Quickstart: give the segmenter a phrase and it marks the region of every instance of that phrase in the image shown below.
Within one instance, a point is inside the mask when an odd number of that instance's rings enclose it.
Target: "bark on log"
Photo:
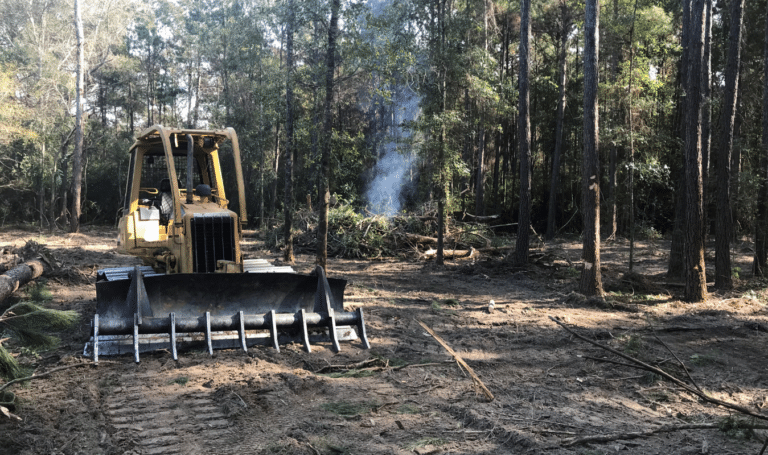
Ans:
[[[501,216],[499,215],[495,215],[483,216],[473,215],[468,213],[464,213],[462,217],[467,217],[476,222],[489,222],[497,219]]]
[[[472,248],[468,250],[454,250],[450,249],[444,250],[444,259],[452,259],[469,257],[470,258],[475,258],[479,255],[478,250]],[[433,249],[430,249],[423,253],[423,257],[427,259],[432,259],[436,257],[437,250]]]
[[[41,276],[45,268],[44,263],[38,260],[33,260],[17,266],[0,276],[0,302],[2,302],[16,291],[21,286]]]
[[[420,244],[437,244],[437,239],[433,237],[430,237],[416,234],[406,233],[404,235],[406,239],[412,242]]]

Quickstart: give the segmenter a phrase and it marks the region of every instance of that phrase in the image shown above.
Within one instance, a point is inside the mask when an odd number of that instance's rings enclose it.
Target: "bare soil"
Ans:
[[[190,350],[174,362],[167,351],[144,355],[138,365],[129,357],[103,358],[99,364],[74,367],[11,389],[17,396],[19,423],[0,417],[0,454],[412,454],[614,454],[758,454],[767,432],[744,430],[733,423],[737,413],[705,403],[655,375],[603,360],[621,360],[605,351],[574,338],[548,318],[556,317],[586,336],[685,378],[680,358],[700,388],[715,397],[762,411],[768,404],[768,362],[764,353],[768,337],[768,296],[763,283],[747,278],[728,294],[715,294],[699,305],[680,302],[681,287],[664,276],[669,245],[663,241],[637,244],[635,273],[627,276],[628,244],[624,240],[604,244],[602,259],[607,301],[588,300],[575,293],[581,245],[576,238],[535,247],[531,266],[516,269],[497,257],[450,261],[444,268],[427,261],[390,260],[330,260],[328,275],[349,280],[344,302],[349,309],[364,307],[371,350],[364,350],[359,342],[345,342],[337,355],[325,344],[314,345],[310,355],[298,345],[283,346],[279,353],[267,347],[206,353]],[[19,360],[39,373],[58,367],[91,362],[81,355],[95,307],[95,271],[100,268],[136,264],[136,259],[114,253],[115,231],[90,227],[82,234],[44,234],[17,229],[0,232],[0,247],[21,247],[30,239],[47,246],[67,272],[48,278],[52,308],[76,310],[83,316],[77,328],[61,335],[61,347],[49,352],[19,354]],[[468,363],[495,397],[490,403],[464,370],[416,321],[425,322]],[[277,260],[279,253],[265,251],[257,238],[247,236],[244,247],[248,257]],[[749,243],[734,247],[734,260],[742,279],[751,266]],[[313,256],[299,255],[294,269],[308,274],[313,267]],[[570,445],[574,438],[608,434],[608,441]],[[633,438],[631,434],[657,429],[666,424],[671,431]],[[719,425],[723,428],[691,429],[694,423]]]

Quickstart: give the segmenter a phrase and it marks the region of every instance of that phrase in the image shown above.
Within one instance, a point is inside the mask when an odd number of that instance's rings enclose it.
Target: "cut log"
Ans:
[[[0,302],[2,302],[16,291],[21,286],[41,276],[45,269],[44,263],[38,260],[33,260],[28,262],[18,265],[0,276]]]
[[[501,216],[499,215],[481,216],[473,215],[468,213],[464,213],[463,216],[469,218],[474,221],[479,222],[489,222],[497,219]]]
[[[469,258],[476,258],[479,254],[477,249],[471,248],[468,250],[462,250],[444,249],[443,253],[444,259]],[[431,248],[423,253],[423,257],[426,259],[432,259],[436,256],[437,250]]]
[[[420,235],[417,234],[405,233],[404,236],[408,241],[413,242],[419,244],[437,244],[437,238]]]

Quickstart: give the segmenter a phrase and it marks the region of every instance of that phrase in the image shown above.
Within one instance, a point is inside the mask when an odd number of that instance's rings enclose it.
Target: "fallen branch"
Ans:
[[[430,328],[425,324],[418,320],[416,320],[431,336],[453,356],[457,363],[469,372],[473,380],[481,389],[489,401],[493,401],[494,397],[471,367],[443,340]]]
[[[610,363],[622,366],[633,368],[636,366],[631,364],[630,364],[613,360],[611,359],[604,358],[600,358],[589,356],[582,356],[586,359],[594,360],[594,361]]]
[[[392,370],[398,370],[406,368],[416,367],[439,366],[440,366],[453,363],[453,361],[446,361],[442,362],[419,363],[410,364],[407,364],[389,368]]]
[[[635,358],[609,347],[584,337],[550,315],[551,320],[576,337],[595,346],[608,351],[631,362],[633,367],[645,370],[656,374],[667,379],[693,395],[697,396],[706,402],[727,408],[763,420],[768,420],[768,416],[754,411],[746,407],[712,397],[690,385],[664,371],[659,368],[649,365]]]
[[[9,386],[16,383],[23,382],[46,377],[56,372],[76,367],[82,366],[93,365],[97,364],[90,362],[85,362],[83,363],[73,364],[52,369],[45,372],[39,374],[35,374],[31,376],[20,378],[15,379],[1,386],[0,387],[0,392]],[[102,361],[101,363],[106,363]]]
[[[595,435],[561,440],[560,445],[566,447],[590,443],[603,443],[623,439],[633,439],[651,436],[655,434],[686,430],[699,429],[720,429],[719,424],[709,423],[703,424],[664,425],[658,428],[635,432],[613,433],[601,435]]]
[[[369,365],[373,364],[377,362],[382,362],[382,360],[378,358],[372,358],[354,364],[346,365],[328,365],[319,369],[313,372],[316,374],[319,374],[328,372],[347,371],[356,369],[360,369]]]
[[[453,363],[453,361],[436,362],[426,363],[420,363],[406,364],[393,367],[389,365],[389,360],[383,360],[379,358],[372,358],[358,363],[347,365],[328,365],[313,372],[316,374],[335,373],[342,373],[355,370],[358,371],[369,371],[398,370],[406,368],[417,367],[440,366]],[[381,365],[375,366],[376,363],[380,363]]]
[[[703,393],[703,391],[698,385],[691,375],[689,371],[685,365],[680,359],[669,347],[664,341],[659,338],[649,321],[649,325],[656,340],[660,342],[675,359],[685,372],[688,379],[698,391]]]

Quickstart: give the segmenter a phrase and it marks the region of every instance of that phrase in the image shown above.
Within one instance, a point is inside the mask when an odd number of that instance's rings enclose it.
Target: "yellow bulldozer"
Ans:
[[[97,277],[97,309],[92,322],[92,337],[85,347],[85,354],[98,361],[99,355],[114,355],[132,352],[137,363],[141,352],[167,348],[177,360],[179,347],[203,346],[213,355],[213,349],[238,347],[244,350],[256,344],[270,344],[277,350],[282,342],[301,341],[308,352],[312,342],[329,341],[336,352],[340,341],[359,339],[365,348],[369,348],[362,311],[345,312],[342,304],[346,280],[327,278],[319,265],[310,275],[297,274],[291,267],[276,267],[261,259],[243,259],[240,243],[247,220],[244,184],[237,135],[232,128],[217,130],[172,129],[156,125],[141,132],[131,147],[127,186],[119,224],[118,252],[140,257],[145,265],[99,270]],[[239,212],[230,210],[224,183],[232,177],[223,175],[219,157],[225,150],[230,151],[234,162]]]

